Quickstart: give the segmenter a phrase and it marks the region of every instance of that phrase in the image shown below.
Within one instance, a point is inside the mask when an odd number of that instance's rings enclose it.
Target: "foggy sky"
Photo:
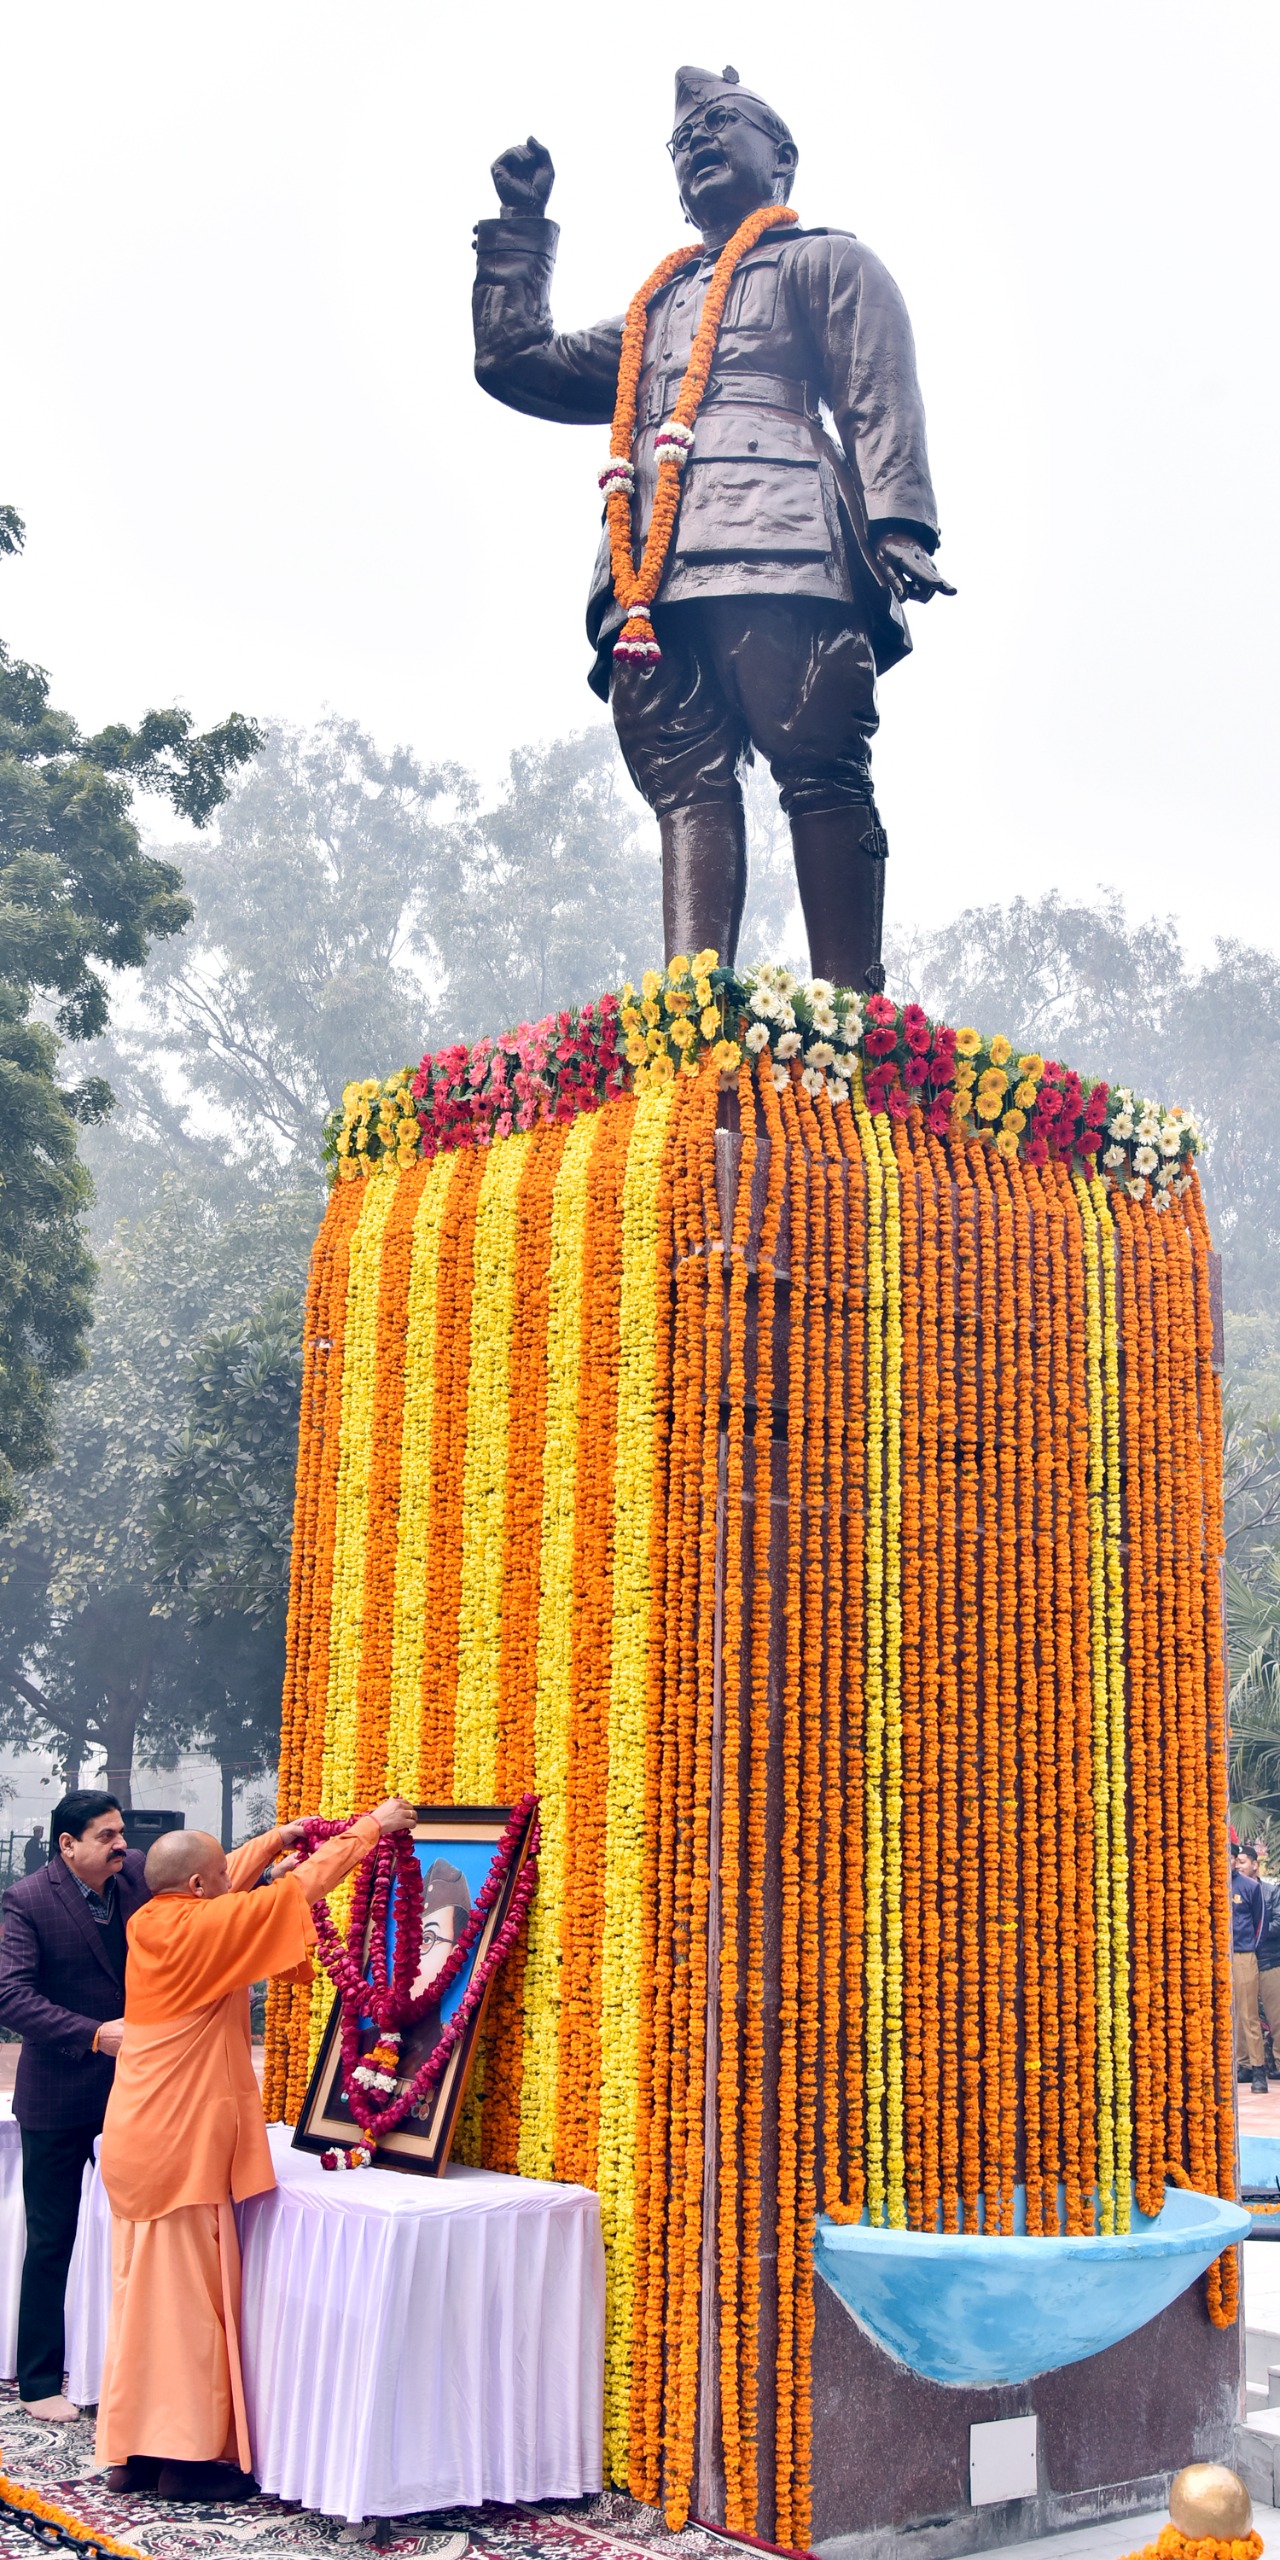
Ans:
[[[5,20],[2,166],[7,357],[0,492],[28,522],[26,559],[0,567],[0,633],[55,674],[55,698],[89,725],[177,698],[207,722],[232,708],[308,722],[328,703],[393,740],[497,772],[510,746],[593,719],[582,624],[607,434],[517,418],[479,393],[470,369],[471,223],[493,207],[488,160],[534,131],[557,160],[557,317],[570,326],[614,312],[683,229],[666,152],[675,62],[734,63],[794,127],[801,220],[855,229],[897,275],[914,320],[953,601],[914,611],[915,657],[885,679],[875,776],[891,843],[892,921],[940,919],[977,898],[1114,883],[1137,912],[1176,912],[1198,951],[1219,931],[1280,945],[1274,809],[1275,643],[1274,8],[1247,0],[1028,8],[1025,0],[853,0],[616,10],[564,0],[549,8],[211,0],[51,0]]]

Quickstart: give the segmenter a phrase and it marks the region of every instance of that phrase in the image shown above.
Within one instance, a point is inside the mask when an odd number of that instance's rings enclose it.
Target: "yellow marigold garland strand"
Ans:
[[[636,2154],[645,1914],[647,1701],[653,1594],[651,1566],[652,1521],[658,1486],[656,1468],[659,1296],[668,1278],[661,1259],[661,1181],[673,1096],[671,1087],[651,1090],[640,1098],[630,1137],[623,1193],[614,1559],[610,1659],[607,1822],[604,1864],[604,1927],[601,1980],[598,2184],[610,2255],[605,2378],[605,2475],[627,2484],[631,2405],[631,2344],[636,2288]]]

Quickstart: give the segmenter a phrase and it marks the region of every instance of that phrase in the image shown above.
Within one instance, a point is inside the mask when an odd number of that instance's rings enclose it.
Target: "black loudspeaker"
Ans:
[[[185,1813],[180,1810],[156,1810],[126,1807],[123,1812],[127,1844],[130,1849],[146,1853],[157,1838],[168,1831],[185,1829]]]

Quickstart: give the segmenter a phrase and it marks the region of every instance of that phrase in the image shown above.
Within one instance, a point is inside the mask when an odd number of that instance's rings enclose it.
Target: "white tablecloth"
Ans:
[[[244,2267],[243,2351],[254,2460],[263,2489],[350,2521],[459,2504],[582,2495],[601,2487],[604,2275],[598,2199],[587,2190],[454,2166],[440,2181],[384,2170],[326,2174],[315,2157],[291,2150],[286,2130],[271,2129],[279,2187],[241,2208]]]
[[[25,2247],[25,2216],[23,2207],[20,2128],[12,2116],[10,2095],[0,2095],[0,2379],[14,2380],[17,2368],[17,2328],[22,2265]],[[105,2343],[105,2325],[99,2314],[101,2292],[92,2239],[87,2225],[86,2202],[93,2190],[91,2170],[85,2170],[79,2227],[65,2299],[70,2369],[69,2381],[73,2397],[95,2399]],[[109,2215],[106,2220],[109,2278]],[[92,2390],[83,2387],[91,2378]]]
[[[602,2476],[604,2271],[598,2198],[585,2189],[454,2166],[440,2181],[384,2170],[325,2173],[314,2156],[293,2151],[287,2128],[272,2127],[270,2137],[279,2186],[239,2208],[244,2274],[241,2340],[255,2468],[264,2490],[349,2521],[461,2504],[584,2495],[600,2488]],[[97,2401],[110,2297],[110,2215],[96,2172],[85,2198],[67,2295],[69,2390],[83,2406]],[[14,2338],[23,2239],[19,2149],[0,2119],[0,2318]]]

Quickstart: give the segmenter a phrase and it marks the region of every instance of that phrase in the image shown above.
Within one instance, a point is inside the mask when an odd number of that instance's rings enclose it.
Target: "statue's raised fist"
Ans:
[[[531,135],[524,144],[512,146],[493,163],[491,173],[502,208],[514,214],[539,217],[544,211],[554,182],[554,168],[549,151]]]

